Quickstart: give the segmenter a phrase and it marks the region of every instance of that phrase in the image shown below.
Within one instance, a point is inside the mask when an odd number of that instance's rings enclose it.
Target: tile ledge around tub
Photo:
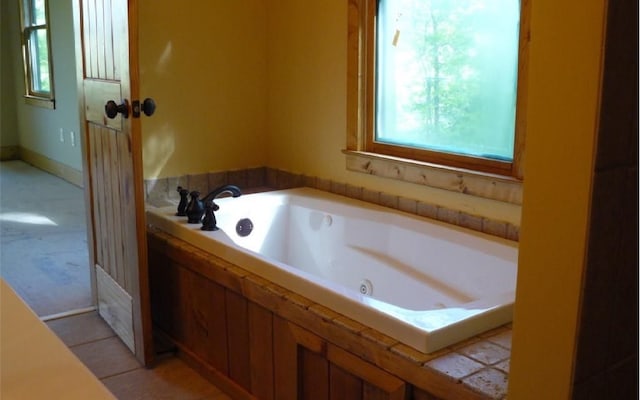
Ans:
[[[364,201],[466,228],[509,240],[519,242],[520,227],[512,223],[500,220],[493,219],[405,197],[368,189],[364,187],[338,182],[318,177],[291,173],[286,171],[264,167],[264,169],[257,168],[240,171],[230,171],[178,177],[145,180],[145,199],[147,203],[157,207],[161,206],[178,205],[179,196],[176,190],[177,185],[190,189],[195,188],[204,193],[209,191],[222,184],[232,183],[236,184],[235,176],[245,177],[242,181],[253,186],[243,186],[245,194],[305,186]],[[252,173],[257,176],[247,179]]]

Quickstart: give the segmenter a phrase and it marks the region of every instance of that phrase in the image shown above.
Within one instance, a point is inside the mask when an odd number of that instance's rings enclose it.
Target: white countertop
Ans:
[[[15,293],[11,287],[0,278],[0,399],[5,400],[25,400],[36,399],[95,400],[115,398],[91,372]]]

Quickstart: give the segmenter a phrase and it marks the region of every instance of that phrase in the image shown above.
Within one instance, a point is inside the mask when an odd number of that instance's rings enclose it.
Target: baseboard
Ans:
[[[67,181],[81,188],[83,187],[83,173],[66,165],[25,148],[20,147],[19,150],[19,159],[24,161]]]
[[[40,321],[47,322],[54,320],[60,319],[96,311],[96,306],[91,306],[89,307],[81,308],[58,313],[45,316],[39,317]]]
[[[19,146],[1,146],[0,149],[0,161],[5,161],[18,160],[20,159],[19,152],[20,154]]]

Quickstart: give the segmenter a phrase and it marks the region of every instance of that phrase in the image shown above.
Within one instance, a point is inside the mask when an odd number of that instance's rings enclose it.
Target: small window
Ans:
[[[358,32],[358,41],[350,40],[350,53],[357,49],[357,55],[349,54],[350,65],[349,90],[350,118],[358,120],[350,123],[348,149],[400,159],[521,179],[522,175],[520,163],[524,132],[522,121],[518,121],[518,110],[523,108],[523,75],[525,62],[521,34],[524,14],[519,0],[359,0],[357,12],[350,12],[350,33]]]
[[[25,97],[28,103],[54,109],[54,94],[48,18],[48,0],[21,0],[22,40],[25,77]]]

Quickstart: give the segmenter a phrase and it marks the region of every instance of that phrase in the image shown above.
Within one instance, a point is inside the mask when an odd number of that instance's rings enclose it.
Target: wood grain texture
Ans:
[[[251,393],[257,397],[264,400],[274,399],[274,373],[273,326],[272,313],[268,310],[249,301],[248,306],[249,332],[250,360],[251,386]]]
[[[329,369],[329,398],[337,400],[346,399],[362,399],[362,380],[334,364],[330,364]]]
[[[131,296],[110,277],[100,266],[96,266],[96,272],[98,291],[98,310],[103,319],[108,323],[132,352],[135,352],[134,338],[132,334],[133,330],[132,313],[132,301]]]
[[[248,315],[248,301],[240,295],[230,290],[225,291],[227,310],[228,347],[229,361],[229,377],[251,393],[251,374],[250,367],[251,363],[249,349],[250,349]]]
[[[226,311],[225,290],[220,285],[204,279],[193,272],[190,277],[189,291],[192,307],[190,311],[192,326],[188,341],[192,344],[194,351],[203,355],[205,360],[223,374],[228,374],[227,328],[226,321]]]
[[[133,318],[132,331],[129,335],[135,337],[133,351],[141,362],[149,364],[153,358],[147,265],[146,238],[144,215],[144,192],[143,188],[141,128],[139,120],[118,115],[112,119],[105,117],[104,106],[110,99],[119,104],[137,99],[139,91],[139,82],[137,22],[138,3],[125,0],[74,1],[74,22],[79,51],[77,55],[78,75],[82,83],[79,87],[81,98],[83,123],[81,129],[85,137],[83,141],[85,176],[85,185],[88,189],[87,199],[91,207],[88,213],[93,263],[100,266],[131,298]]]
[[[405,382],[375,366],[348,352],[336,346],[329,343],[327,350],[327,358],[331,363],[339,366],[349,373],[360,377],[364,380],[388,393],[389,399],[404,399],[406,392],[406,386]]]
[[[305,400],[327,400],[329,397],[329,363],[325,357],[320,354],[301,346],[299,349],[299,356],[298,375],[300,379],[299,384],[299,398]]]
[[[294,337],[291,332],[288,321],[274,314],[273,319],[273,336],[274,370],[274,386],[275,398],[282,400],[293,400],[297,399],[298,376],[298,357],[297,344]]]
[[[125,263],[130,261],[125,259],[125,250],[129,242],[124,242],[123,240],[126,233],[126,219],[125,210],[122,203],[122,198],[120,190],[120,181],[121,175],[119,172],[119,148],[118,141],[121,140],[119,133],[114,132],[103,135],[104,142],[103,146],[109,156],[105,161],[108,173],[105,177],[108,190],[107,196],[111,196],[106,203],[109,207],[108,224],[112,227],[109,231],[109,239],[113,242],[110,247],[113,257],[112,276],[125,290],[130,291],[130,285],[131,281],[127,275]],[[118,229],[123,226],[125,229]]]

